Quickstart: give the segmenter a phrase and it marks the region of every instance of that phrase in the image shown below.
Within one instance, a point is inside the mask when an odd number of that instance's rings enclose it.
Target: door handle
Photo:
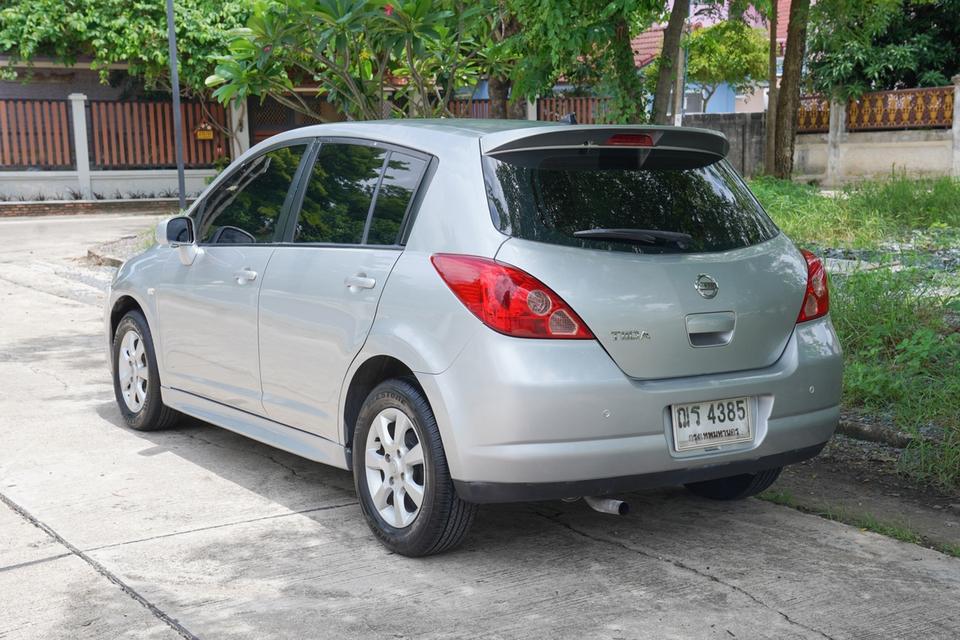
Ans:
[[[365,274],[361,273],[345,278],[344,283],[348,288],[355,289],[370,289],[374,288],[376,284],[376,279],[368,277]]]
[[[234,277],[239,285],[242,285],[254,281],[258,277],[258,273],[248,268],[244,268],[234,273]]]

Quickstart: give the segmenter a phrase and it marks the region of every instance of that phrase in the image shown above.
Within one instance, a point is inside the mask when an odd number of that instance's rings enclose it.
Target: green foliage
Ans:
[[[287,105],[321,119],[305,102],[289,91],[304,82],[316,83],[319,93],[354,119],[375,119],[391,115],[448,115],[446,106],[456,86],[475,84],[484,68],[480,65],[501,51],[491,41],[489,15],[495,10],[495,0],[481,0],[468,5],[458,0],[413,0],[391,3],[378,0],[256,0],[247,28],[232,31],[228,57],[224,55],[206,85],[216,88],[214,95],[223,102],[238,98],[269,95]]]
[[[948,177],[928,178],[910,178],[901,174],[894,174],[889,179],[880,181],[869,181],[847,187],[844,191],[850,208],[860,211],[876,211],[886,219],[905,227],[921,228],[938,226],[960,228],[960,180]]]
[[[767,74],[768,54],[767,34],[764,30],[750,27],[740,20],[725,20],[714,25],[697,30],[688,36],[686,44],[688,53],[687,62],[687,80],[700,84],[704,102],[704,109],[720,84],[728,83],[739,93],[751,91],[758,81],[764,80]]]
[[[836,196],[822,196],[815,187],[767,177],[751,179],[750,186],[773,219],[797,243],[833,247],[874,248],[884,241],[891,242],[910,236],[911,241],[917,241],[912,232],[922,229],[928,238],[919,238],[932,248],[956,241],[956,229],[960,227],[960,180],[949,177],[914,179],[894,174],[889,180],[869,181],[846,187]]]
[[[642,121],[646,116],[646,99],[642,79],[637,72],[629,44],[629,39],[647,29],[663,13],[664,3],[654,0],[572,0],[565,2],[550,0],[508,0],[507,5],[522,25],[522,30],[508,42],[515,64],[511,74],[514,91],[517,95],[532,99],[537,95],[548,95],[560,78],[578,87],[589,87],[593,93],[612,97],[604,117],[609,122]]]
[[[791,239],[802,245],[818,244],[833,247],[866,247],[875,246],[892,233],[891,226],[875,211],[861,211],[850,208],[841,198],[820,195],[815,187],[764,176],[750,180],[750,187],[775,222]]]
[[[960,334],[947,318],[956,317],[957,297],[950,290],[959,283],[950,283],[929,270],[913,269],[898,271],[879,269],[831,279],[831,313],[844,349],[844,404],[870,414],[888,416],[901,429],[915,433],[931,423],[944,429],[942,439],[937,445],[919,438],[905,462],[909,472],[945,486],[960,485]]]
[[[952,76],[960,71],[960,3],[955,0],[820,0],[811,7],[808,65],[813,90],[843,99],[856,98],[866,91],[946,85]]]
[[[942,440],[917,439],[903,464],[912,475],[950,487],[960,485],[960,296],[960,276],[921,268],[896,267],[831,276],[831,314],[844,348],[844,406],[887,418],[902,429],[913,433],[932,424],[943,428]],[[909,262],[913,254],[884,251],[884,244],[909,242],[916,250],[960,246],[960,181],[949,178],[913,179],[895,175],[889,180],[851,185],[836,196],[826,198],[811,187],[764,177],[751,182],[752,189],[778,225],[799,244],[833,247],[851,246],[872,250],[878,261],[893,259]]]
[[[169,88],[166,14],[164,2],[156,0],[8,0],[0,5],[0,48],[13,62],[33,60],[40,56],[48,56],[65,63],[74,63],[79,56],[92,56],[92,68],[100,70],[105,80],[109,64],[128,63],[130,75],[144,77],[147,85]],[[186,91],[203,91],[204,80],[214,67],[216,57],[227,49],[226,32],[243,24],[249,14],[250,3],[245,0],[176,0],[175,11],[180,67],[180,81]],[[13,75],[9,67],[5,76]]]

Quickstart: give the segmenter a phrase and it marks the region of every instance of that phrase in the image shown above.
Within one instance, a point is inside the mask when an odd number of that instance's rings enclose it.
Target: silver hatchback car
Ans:
[[[121,266],[112,287],[104,317],[118,405],[129,427],[146,430],[171,426],[182,412],[315,461],[352,470],[363,514],[377,537],[392,550],[415,557],[443,551],[463,540],[479,504],[577,497],[598,497],[659,485],[684,484],[697,494],[716,499],[744,498],[770,487],[784,466],[816,456],[838,424],[842,355],[830,317],[826,273],[819,259],[797,248],[776,228],[726,159],[726,138],[707,130],[643,126],[591,126],[513,121],[401,120],[323,125],[283,133],[253,147],[219,175],[186,213],[158,225],[156,246]]]

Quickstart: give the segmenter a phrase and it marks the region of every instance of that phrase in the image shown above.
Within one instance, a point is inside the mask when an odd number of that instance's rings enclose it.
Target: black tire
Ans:
[[[377,386],[366,398],[359,414],[353,440],[353,464],[356,489],[362,512],[373,533],[388,549],[405,556],[418,557],[436,554],[453,548],[464,539],[474,518],[477,507],[460,499],[451,480],[439,431],[429,403],[414,381],[406,379],[390,379]],[[366,461],[367,439],[375,418],[388,409],[400,410],[409,419],[423,453],[424,464],[416,470],[422,477],[423,495],[421,504],[411,523],[399,528],[386,521],[375,505],[368,483]],[[384,459],[389,460],[388,454],[382,448],[377,450]],[[379,473],[382,481],[389,480],[383,470],[372,473]]]
[[[769,488],[777,479],[782,471],[782,466],[753,474],[745,474],[705,481],[686,484],[686,488],[698,496],[715,500],[739,500],[759,494]]]
[[[145,318],[139,310],[131,310],[118,323],[114,336],[112,348],[112,373],[116,400],[120,411],[127,426],[137,431],[152,431],[172,427],[183,415],[162,404],[159,376],[152,337]],[[147,366],[146,397],[138,409],[131,408],[124,397],[124,390],[121,386],[120,373],[120,361],[123,338],[131,331],[135,331],[143,344],[143,358],[139,361]]]

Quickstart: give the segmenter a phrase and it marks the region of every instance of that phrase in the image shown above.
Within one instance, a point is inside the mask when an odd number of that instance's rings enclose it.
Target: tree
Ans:
[[[234,31],[229,55],[222,57],[206,85],[216,88],[214,95],[223,102],[250,96],[270,96],[288,106],[319,120],[325,119],[292,89],[307,83],[316,83],[317,92],[351,118],[374,119],[396,115],[424,116],[449,115],[448,104],[458,86],[473,86],[484,71],[479,62],[489,58],[491,23],[486,19],[493,9],[492,0],[481,0],[468,5],[460,0],[413,0],[394,4],[380,0],[264,0],[256,3],[247,27]]]
[[[774,164],[774,175],[781,178],[789,178],[792,174],[797,112],[799,107],[801,77],[810,4],[810,0],[792,0],[790,9],[788,29],[781,84],[779,89],[776,110]]]
[[[510,47],[522,28],[517,18],[502,1],[498,5],[498,12],[494,14],[491,32],[494,47],[499,49],[487,62],[488,91],[490,102],[489,117],[496,119],[525,119],[526,106],[524,101],[515,95],[511,96],[512,80],[510,76],[515,60]]]
[[[609,122],[641,122],[646,119],[646,99],[642,78],[635,65],[631,45],[632,36],[646,30],[663,9],[663,2],[656,0],[570,0],[564,3],[553,0],[510,0],[510,5],[523,28],[516,38],[517,62],[513,72],[513,85],[518,94],[530,99],[549,92],[560,79],[577,87],[587,87],[590,92],[610,98],[603,119]]]
[[[10,58],[5,77],[14,77],[13,63],[30,62],[43,55],[66,64],[74,63],[80,56],[90,56],[92,69],[100,70],[102,79],[106,81],[110,65],[126,62],[130,76],[143,78],[147,87],[158,87],[169,91],[167,34],[165,4],[158,0],[15,0],[6,3],[0,11],[0,49]],[[229,31],[244,24],[250,12],[250,2],[246,0],[177,0],[175,6],[180,80],[183,92],[189,95],[205,93],[204,81],[214,68],[217,56],[226,51]]]
[[[856,99],[866,91],[946,85],[952,76],[960,71],[960,3],[955,0],[823,0],[813,5],[811,12],[811,30],[808,63],[813,90],[841,100]]]
[[[552,0],[508,0],[522,27],[514,41],[517,61],[512,73],[514,91],[527,99],[549,92],[560,78],[576,86],[587,86],[596,94],[611,97],[604,119],[610,122],[638,122],[646,119],[646,104],[642,79],[635,66],[630,37],[647,29],[662,10],[662,2],[655,0],[569,0],[563,3]]]
[[[765,118],[765,135],[764,174],[773,175],[775,171],[774,156],[775,158],[776,105],[778,93],[777,59],[779,55],[779,45],[777,37],[778,27],[778,0],[772,0],[766,10],[769,43],[768,50],[768,83],[767,110]]]
[[[667,26],[664,32],[664,37],[659,62],[657,79],[654,92],[652,112],[652,121],[656,124],[667,124],[667,113],[672,87],[677,73],[683,73],[677,66],[684,26],[689,14],[689,3],[685,0],[675,0],[672,8]]]
[[[704,111],[720,84],[730,84],[737,93],[752,91],[757,82],[765,77],[767,69],[766,35],[763,30],[750,27],[740,20],[728,20],[695,31],[688,37],[687,78],[700,85]]]

